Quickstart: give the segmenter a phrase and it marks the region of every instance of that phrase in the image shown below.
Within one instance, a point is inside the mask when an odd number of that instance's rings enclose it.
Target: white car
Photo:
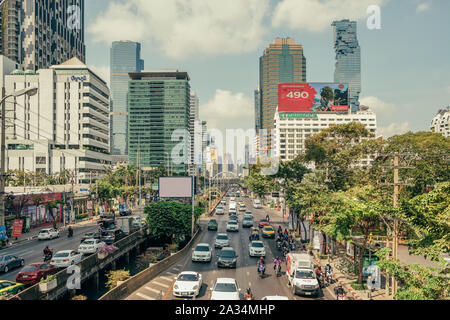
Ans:
[[[51,265],[61,268],[65,268],[71,265],[73,265],[79,263],[82,259],[82,254],[77,252],[73,250],[65,250],[61,251],[58,251],[52,258],[50,262]]]
[[[253,199],[253,206],[255,209],[259,209],[262,208],[261,201],[259,199],[255,199],[254,201]]]
[[[83,254],[92,254],[97,252],[98,248],[104,246],[105,244],[104,242],[98,239],[85,239],[81,244],[78,249],[78,253],[79,252]]]
[[[216,207],[216,214],[219,215],[223,215],[225,210],[224,211],[224,207],[220,205]]]
[[[58,230],[47,228],[48,229],[43,229],[39,232],[38,236],[38,240],[49,240],[60,237],[59,232]]]
[[[250,211],[246,211],[244,214],[244,218],[250,217],[253,218],[253,213]]]
[[[192,261],[195,262],[199,262],[197,261],[204,262],[211,262],[212,256],[212,251],[210,245],[206,243],[199,243],[193,251],[192,257]]]
[[[228,222],[226,227],[226,231],[239,231],[239,226],[237,221],[233,220],[232,220]]]
[[[261,299],[263,300],[289,300],[288,297],[284,296],[279,296],[275,295],[277,296],[266,296]]]
[[[235,201],[235,197],[231,197],[230,200],[230,202],[234,202]]]
[[[249,245],[249,255],[253,257],[254,256],[266,256],[266,252],[264,244],[262,241],[252,241]]]
[[[196,272],[186,271],[179,274],[175,279],[176,280],[173,289],[173,295],[177,297],[189,297],[193,298],[198,296],[202,285],[202,275]]]
[[[218,233],[215,240],[215,248],[219,248],[228,247],[230,244],[228,235],[225,233]]]
[[[237,283],[235,279],[231,278],[217,278],[216,282],[211,290],[211,296],[210,300],[240,300],[240,293],[241,289],[239,288]]]

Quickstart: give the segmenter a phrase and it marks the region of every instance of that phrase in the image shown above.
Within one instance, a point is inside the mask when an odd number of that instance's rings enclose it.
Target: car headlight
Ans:
[[[175,284],[174,289],[178,290],[178,288],[179,288],[177,284],[176,286]]]
[[[198,285],[195,285],[193,288],[193,290],[197,290],[198,289]]]

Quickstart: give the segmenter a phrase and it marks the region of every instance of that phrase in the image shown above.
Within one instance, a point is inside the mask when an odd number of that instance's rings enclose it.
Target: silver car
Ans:
[[[228,247],[230,244],[228,235],[224,233],[219,233],[216,238],[215,241],[215,248],[219,248]]]

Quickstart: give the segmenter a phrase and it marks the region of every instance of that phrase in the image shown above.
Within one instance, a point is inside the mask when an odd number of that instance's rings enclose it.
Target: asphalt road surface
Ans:
[[[72,238],[67,237],[68,230],[60,231],[60,238],[49,240],[44,240],[40,241],[36,239],[14,245],[12,247],[0,251],[0,255],[13,255],[25,259],[25,265],[32,263],[43,262],[43,249],[48,245],[50,249],[52,249],[54,254],[59,251],[64,250],[78,250],[82,236],[86,233],[90,232],[94,232],[98,230],[98,226],[96,222],[92,222],[94,223],[82,226],[73,226],[74,234]],[[17,273],[19,273],[22,268],[18,268],[9,271],[8,273],[0,273],[0,280],[4,280],[15,281]]]
[[[242,221],[244,212],[239,212],[239,232],[226,232],[226,224],[228,220],[228,210],[224,213],[226,214],[212,217],[218,221],[218,231],[205,231],[202,237],[197,243],[209,243],[213,250],[213,257],[211,263],[195,262],[191,262],[191,255],[189,255],[181,262],[183,266],[182,271],[195,271],[202,274],[203,284],[197,300],[210,300],[210,288],[212,288],[217,278],[225,277],[237,279],[236,280],[241,290],[241,298],[243,298],[247,288],[251,288],[255,299],[258,300],[266,296],[285,296],[292,300],[312,300],[316,299],[321,300],[335,300],[331,288],[324,288],[318,298],[298,296],[294,296],[291,288],[287,286],[287,279],[284,273],[286,269],[285,263],[282,264],[282,275],[277,277],[273,269],[273,262],[276,257],[282,254],[276,249],[276,244],[274,239],[267,239],[260,237],[264,243],[266,248],[266,274],[265,278],[261,279],[257,272],[257,263],[259,258],[255,257],[250,257],[248,248],[249,242],[249,234],[250,228],[242,228]],[[220,249],[214,249],[214,243],[217,232],[229,234],[230,240],[230,245],[238,253],[237,265],[236,269],[222,269],[217,267],[217,260]],[[236,198],[236,202],[244,201],[248,210],[253,212],[256,227],[259,220],[265,218],[269,210],[265,209],[254,209],[250,198]],[[271,224],[276,230],[280,224],[285,229],[285,224],[282,223],[280,214],[275,217],[273,213],[270,214]],[[171,289],[165,299],[176,299]],[[227,210],[229,201],[227,197]]]

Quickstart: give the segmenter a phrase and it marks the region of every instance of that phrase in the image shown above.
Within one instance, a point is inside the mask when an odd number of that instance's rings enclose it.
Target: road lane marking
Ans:
[[[144,288],[155,293],[159,294],[162,290],[158,290],[153,288],[151,288],[147,286],[144,287]]]
[[[150,282],[153,284],[154,284],[164,287],[169,287],[169,285],[167,284],[162,284],[162,283],[155,281]]]
[[[165,276],[160,276],[159,278],[163,280],[165,280],[171,282],[173,281],[173,278],[172,278]]]
[[[136,295],[147,300],[157,300],[154,298],[150,297],[138,292],[137,294],[136,292]]]

